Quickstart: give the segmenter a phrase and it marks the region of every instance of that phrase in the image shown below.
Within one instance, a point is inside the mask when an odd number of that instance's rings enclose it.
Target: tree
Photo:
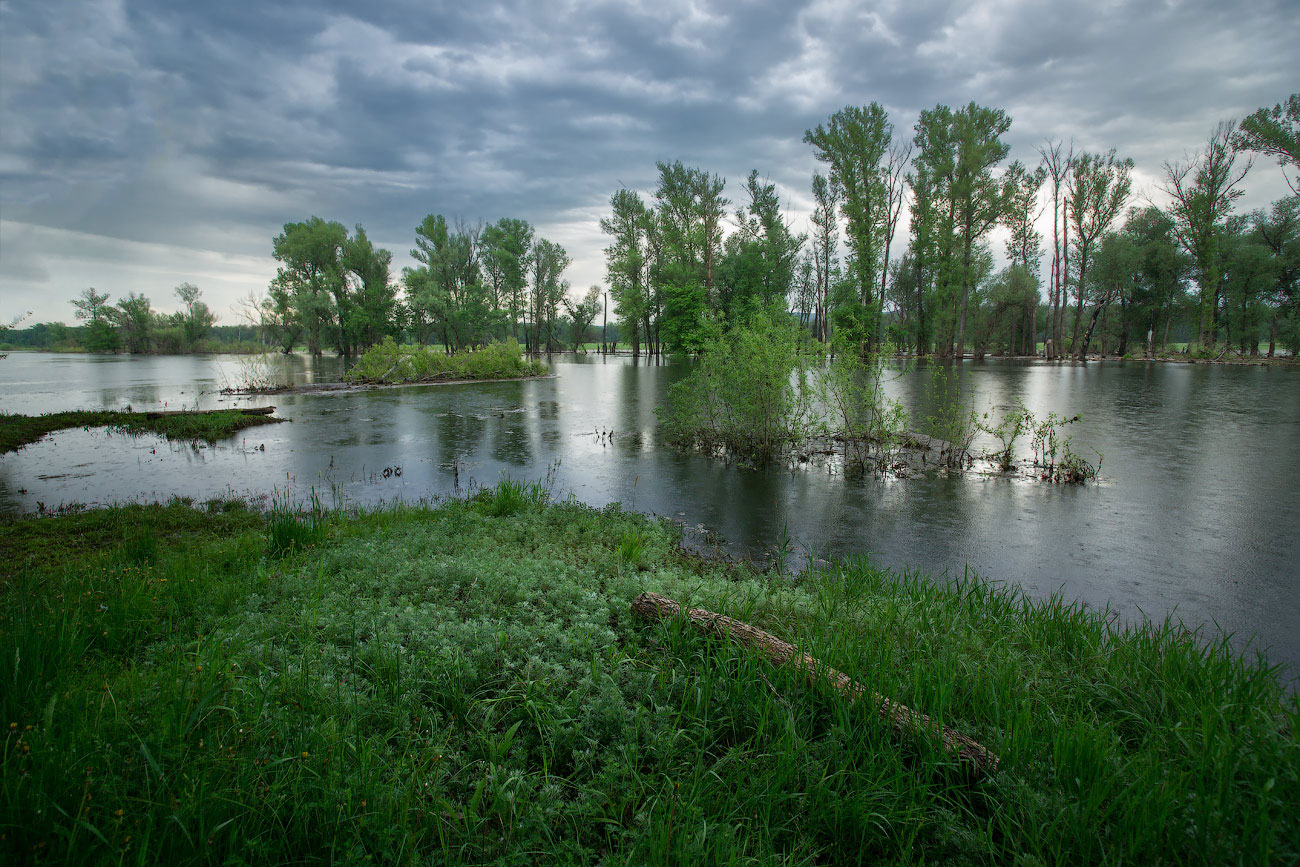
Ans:
[[[1176,237],[1195,262],[1200,293],[1198,333],[1198,342],[1201,347],[1213,347],[1217,338],[1217,313],[1220,276],[1220,235],[1234,200],[1244,193],[1238,186],[1250,168],[1250,159],[1238,168],[1235,164],[1237,155],[1231,145],[1235,129],[1234,122],[1221,122],[1210,136],[1205,150],[1194,155],[1185,163],[1164,163],[1165,182],[1162,188],[1171,198],[1170,209]]]
[[[341,354],[348,351],[344,336],[351,305],[347,293],[347,282],[341,260],[342,248],[347,238],[347,230],[342,224],[313,216],[306,221],[285,224],[283,232],[273,240],[273,257],[281,263],[270,290],[280,316],[293,318],[306,339],[308,351],[317,356],[321,355],[326,340],[332,335]]]
[[[75,319],[86,321],[85,346],[89,352],[117,352],[120,345],[120,338],[113,326],[113,309],[108,305],[109,293],[98,293],[92,287],[82,291],[79,297],[70,301],[76,310]]]
[[[1063,194],[1070,186],[1073,167],[1075,162],[1072,142],[1067,151],[1061,141],[1045,143],[1039,150],[1042,160],[1042,165],[1051,181],[1053,208],[1053,249],[1049,291],[1050,313],[1044,354],[1050,358],[1061,358],[1064,352],[1064,316],[1069,277],[1069,224],[1063,209],[1068,208],[1068,197]]]
[[[114,316],[127,352],[134,353],[146,353],[151,348],[154,316],[149,299],[143,294],[132,292],[125,297],[119,300]]]
[[[573,340],[575,352],[579,350],[584,342],[587,330],[596,316],[600,313],[601,301],[601,291],[599,286],[594,285],[589,288],[582,301],[575,303],[567,295],[563,300],[564,307],[570,318],[573,330]]]
[[[346,351],[357,352],[373,345],[396,331],[397,292],[391,278],[392,253],[386,249],[375,247],[366,234],[362,226],[358,224],[352,237],[345,240],[341,252],[341,266],[346,278],[355,284],[347,310],[340,312],[341,342]]]
[[[815,205],[811,219],[814,229],[812,235],[812,252],[816,284],[816,311],[815,334],[824,345],[829,339],[828,319],[830,288],[835,276],[833,266],[837,259],[837,251],[839,230],[838,217],[839,189],[819,173],[814,173],[812,187]]]
[[[174,293],[184,306],[181,318],[181,324],[185,338],[186,345],[191,348],[210,332],[217,318],[200,298],[202,293],[199,287],[184,281],[174,289]]]
[[[1074,230],[1074,246],[1077,266],[1076,294],[1078,302],[1072,344],[1076,358],[1083,360],[1088,342],[1079,340],[1087,283],[1087,270],[1095,245],[1122,211],[1131,190],[1130,174],[1134,165],[1131,159],[1117,160],[1114,149],[1103,155],[1084,152],[1076,159],[1068,192],[1068,213],[1070,224]],[[1093,316],[1094,324],[1103,302]]]
[[[1300,94],[1292,94],[1284,104],[1278,104],[1271,108],[1261,108],[1244,119],[1232,140],[1233,147],[1238,150],[1249,150],[1276,158],[1288,185],[1294,194],[1300,195]],[[1295,179],[1287,173],[1288,169],[1297,175]]]
[[[1001,110],[982,107],[972,102],[953,115],[953,139],[956,144],[956,166],[950,194],[954,203],[955,227],[961,240],[961,310],[957,331],[955,355],[959,358],[963,355],[968,294],[976,284],[974,255],[975,246],[1000,219],[1004,208],[1002,189],[992,176],[992,169],[1009,153],[1009,147],[999,139],[1010,127],[1011,119]]]
[[[1273,357],[1280,336],[1291,347],[1293,356],[1300,350],[1300,196],[1293,196],[1277,201],[1268,213],[1258,212],[1252,216],[1253,230],[1262,245],[1267,248],[1273,260],[1274,283],[1267,296],[1271,310],[1268,356]]]
[[[555,322],[560,302],[566,296],[568,285],[561,276],[571,262],[563,246],[540,237],[533,245],[529,266],[532,289],[531,303],[532,315],[532,332],[530,338],[530,352],[543,352],[543,339],[546,352],[555,350]]]
[[[510,332],[518,339],[518,326],[524,311],[524,295],[527,284],[527,265],[534,234],[534,228],[523,219],[503,218],[497,222],[484,227],[480,239],[482,264],[491,288],[493,303],[496,308],[505,310]]]
[[[615,300],[615,311],[631,340],[633,356],[639,356],[643,332],[640,324],[648,314],[650,303],[648,292],[648,271],[651,259],[649,232],[653,221],[652,214],[635,191],[621,188],[611,196],[611,216],[600,221],[601,230],[612,238],[611,244],[605,248],[610,293]]]
[[[828,123],[805,132],[804,141],[815,148],[817,159],[829,165],[829,180],[839,193],[841,209],[846,221],[846,243],[852,255],[850,269],[857,290],[858,302],[864,309],[864,328],[867,335],[873,334],[877,308],[876,297],[889,217],[889,195],[882,163],[891,146],[893,129],[885,110],[879,103],[873,102],[867,106],[848,106],[831,116]]]

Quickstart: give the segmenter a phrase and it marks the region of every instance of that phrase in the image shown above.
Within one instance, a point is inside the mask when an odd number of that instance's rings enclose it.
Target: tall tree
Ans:
[[[202,292],[197,286],[184,281],[174,289],[174,293],[184,306],[181,318],[181,322],[187,346],[192,347],[201,339],[209,333],[216,320],[216,316],[201,299]]]
[[[1039,148],[1042,161],[1041,165],[1050,179],[1053,214],[1053,245],[1049,291],[1050,313],[1044,354],[1050,358],[1061,358],[1064,351],[1064,313],[1068,283],[1068,221],[1063,212],[1068,205],[1068,198],[1065,194],[1070,184],[1070,178],[1074,164],[1073,143],[1067,149],[1061,141],[1048,142]]]
[[[815,320],[815,334],[823,344],[829,340],[828,317],[830,290],[834,277],[833,263],[837,260],[839,229],[838,215],[839,193],[837,186],[829,183],[821,173],[813,173],[812,189],[815,203],[811,221],[813,226],[812,239],[812,251],[816,283]]]
[[[601,230],[613,240],[605,249],[610,293],[614,299],[616,315],[620,318],[623,331],[630,339],[634,357],[639,355],[643,337],[642,323],[650,308],[648,273],[651,257],[649,233],[654,216],[636,191],[620,188],[611,197],[611,216],[600,221]]]
[[[70,301],[76,310],[74,317],[87,322],[85,342],[87,350],[91,352],[117,352],[120,342],[119,337],[113,326],[113,311],[108,302],[110,297],[108,293],[99,293],[92,286],[82,291],[79,297]]]
[[[509,330],[517,339],[519,323],[525,310],[525,292],[527,285],[527,266],[534,235],[534,228],[523,219],[503,218],[485,227],[480,238],[485,272],[492,287],[496,305],[505,310]]]
[[[132,292],[118,301],[115,317],[126,351],[133,353],[145,353],[151,349],[154,318],[150,300],[141,293]]]
[[[960,301],[956,332],[955,356],[961,357],[964,352],[967,312],[970,293],[976,286],[977,268],[974,254],[978,243],[1000,220],[1004,208],[1002,187],[993,176],[992,170],[1009,153],[1009,146],[999,138],[1010,128],[1011,120],[1002,110],[983,107],[973,102],[951,114],[951,140],[955,147],[955,158],[949,193],[954,214],[954,227],[960,246],[960,260],[957,270],[960,276]]]
[[[1118,160],[1113,149],[1105,154],[1082,153],[1075,161],[1068,196],[1068,210],[1070,225],[1074,230],[1077,276],[1076,284],[1077,306],[1072,345],[1076,358],[1083,360],[1088,341],[1080,341],[1080,330],[1084,315],[1084,302],[1087,291],[1087,270],[1096,245],[1122,211],[1131,191],[1131,172],[1134,164],[1131,159]],[[1099,313],[1104,302],[1097,307]],[[1094,313],[1093,324],[1097,321]]]
[[[555,341],[555,323],[557,310],[568,289],[568,285],[561,276],[571,262],[563,246],[540,237],[533,245],[529,265],[531,284],[532,333],[529,341],[532,352],[551,351],[557,348]]]
[[[317,356],[321,355],[326,339],[333,336],[337,345],[338,332],[334,327],[338,321],[337,311],[348,307],[346,296],[347,286],[341,262],[341,249],[347,237],[347,230],[342,224],[313,216],[306,221],[285,224],[283,233],[273,240],[273,256],[280,264],[270,293],[287,301],[306,338],[308,351]]]
[[[345,241],[341,255],[341,264],[350,281],[355,284],[350,311],[341,324],[344,333],[342,342],[352,351],[362,350],[396,331],[397,291],[391,277],[392,252],[374,246],[361,225],[356,225],[354,235]]]
[[[888,214],[887,184],[882,164],[891,146],[893,129],[885,110],[879,103],[873,102],[867,106],[848,106],[832,115],[828,122],[805,132],[804,141],[816,148],[817,159],[828,164],[830,181],[838,190],[846,223],[846,243],[852,255],[850,270],[857,292],[864,330],[861,349],[865,350],[865,338],[875,332],[876,301]]]
[[[1006,250],[1007,258],[1037,279],[1040,273],[1041,243],[1042,238],[1036,227],[1036,221],[1041,212],[1038,203],[1039,192],[1048,174],[1047,168],[1041,165],[1030,171],[1017,159],[1010,164],[1003,178],[1005,208],[1002,220],[1008,231]],[[1036,351],[1037,292],[1036,288],[1030,304],[1025,310],[1023,354],[1033,355]]]
[[[1236,165],[1237,154],[1231,144],[1236,129],[1234,122],[1221,122],[1211,134],[1205,150],[1194,155],[1185,163],[1164,163],[1165,182],[1162,188],[1171,198],[1170,213],[1173,218],[1175,235],[1195,262],[1200,293],[1198,335],[1198,344],[1212,349],[1217,339],[1216,317],[1220,276],[1220,235],[1232,207],[1232,202],[1244,193],[1238,186],[1250,168],[1250,159],[1240,166]]]

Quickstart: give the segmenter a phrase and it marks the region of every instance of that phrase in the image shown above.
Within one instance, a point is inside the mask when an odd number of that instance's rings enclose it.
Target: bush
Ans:
[[[425,346],[397,343],[390,337],[365,351],[347,375],[348,381],[379,384],[516,378],[545,375],[547,367],[542,363],[524,359],[518,343],[512,338],[503,343],[491,344],[479,350],[450,354]]]
[[[798,354],[798,333],[792,325],[767,313],[758,313],[744,325],[732,329],[705,355],[692,375],[670,387],[665,405],[656,410],[668,440],[679,445],[719,451],[758,461],[766,461],[803,436],[812,398],[805,361]]]

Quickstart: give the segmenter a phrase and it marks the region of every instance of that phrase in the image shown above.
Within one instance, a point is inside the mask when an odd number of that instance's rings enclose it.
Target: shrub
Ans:
[[[515,378],[544,375],[548,368],[539,362],[524,359],[518,343],[512,338],[503,343],[495,343],[474,351],[447,354],[441,350],[419,345],[398,344],[391,337],[365,351],[347,375],[349,381],[363,383],[402,383]]]

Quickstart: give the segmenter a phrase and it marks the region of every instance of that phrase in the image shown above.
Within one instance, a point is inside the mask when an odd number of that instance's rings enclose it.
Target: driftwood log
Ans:
[[[978,742],[947,727],[939,725],[923,714],[868,690],[848,676],[804,653],[772,634],[730,617],[698,608],[690,608],[683,613],[698,631],[727,639],[757,652],[774,665],[792,665],[801,671],[809,682],[825,681],[848,698],[866,700],[878,709],[879,715],[890,722],[896,733],[937,738],[950,753],[977,778],[993,773],[998,767],[998,757]],[[643,592],[631,603],[633,612],[648,620],[661,621],[684,612],[680,604],[668,597],[652,592]]]
[[[232,411],[227,409],[220,409],[207,411],[189,410],[167,411],[151,411],[145,413],[146,418],[150,420],[166,417],[188,415],[200,415]],[[264,406],[266,407],[239,408],[235,410],[244,415],[271,415],[274,411],[276,406]]]

